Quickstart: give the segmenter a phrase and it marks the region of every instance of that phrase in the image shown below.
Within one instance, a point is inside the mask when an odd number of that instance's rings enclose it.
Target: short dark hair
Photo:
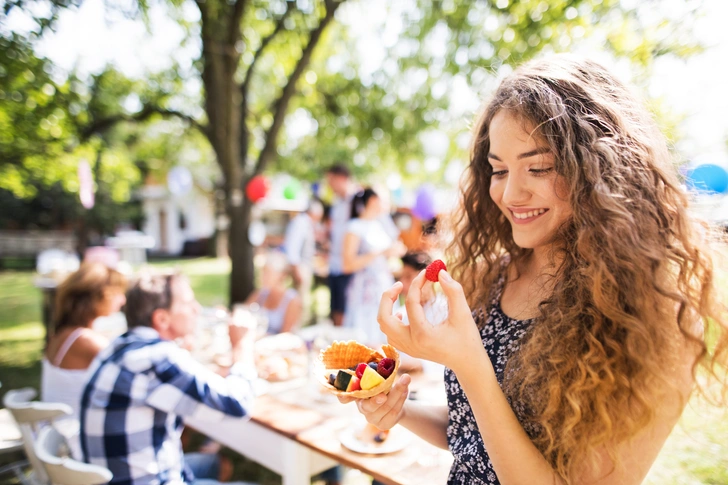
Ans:
[[[140,275],[128,291],[126,297],[125,314],[128,328],[143,327],[153,327],[152,316],[157,309],[169,309],[172,304],[172,286],[174,281],[185,278],[182,274],[176,272],[167,274],[147,272]]]
[[[335,163],[328,168],[326,172],[328,174],[338,175],[343,176],[350,178],[351,176],[351,172],[349,168],[345,165],[341,163]]]
[[[408,252],[403,256],[401,257],[402,265],[409,266],[419,271],[426,268],[432,261],[431,257],[425,252],[414,251],[412,252]]]

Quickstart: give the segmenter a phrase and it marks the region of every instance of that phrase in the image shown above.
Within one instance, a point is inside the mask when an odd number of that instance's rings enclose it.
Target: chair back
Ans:
[[[24,450],[33,470],[32,482],[43,484],[49,482],[48,476],[44,467],[36,456],[34,447],[37,434],[42,424],[59,417],[69,416],[73,413],[70,406],[60,403],[49,403],[33,401],[37,393],[33,388],[23,388],[16,390],[11,390],[4,396],[3,404],[11,414],[18,425],[22,437]]]
[[[70,450],[64,437],[55,429],[51,426],[45,426],[39,433],[35,445],[35,453],[38,459],[43,463],[52,485],[96,485],[108,483],[114,475],[106,468],[80,462],[71,458]]]

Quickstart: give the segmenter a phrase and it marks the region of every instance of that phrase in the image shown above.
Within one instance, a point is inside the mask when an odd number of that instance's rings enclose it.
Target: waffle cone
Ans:
[[[332,345],[321,351],[316,363],[315,370],[318,379],[328,392],[337,396],[345,396],[358,399],[369,398],[389,391],[394,383],[400,363],[400,358],[396,349],[389,345],[384,345],[382,349],[384,355],[377,351],[355,341],[340,342],[336,340]],[[347,392],[338,390],[328,383],[328,376],[331,371],[348,368],[361,363],[379,362],[385,356],[395,361],[395,368],[391,375],[383,382],[372,389]]]

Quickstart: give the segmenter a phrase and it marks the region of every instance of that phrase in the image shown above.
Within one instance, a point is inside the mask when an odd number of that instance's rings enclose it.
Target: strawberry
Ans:
[[[362,376],[367,365],[366,363],[361,363],[356,366],[355,370],[356,378],[357,376],[360,380]]]
[[[439,276],[439,270],[447,270],[445,263],[439,259],[434,261],[429,265],[427,266],[425,275],[427,280],[434,282],[438,282]]]

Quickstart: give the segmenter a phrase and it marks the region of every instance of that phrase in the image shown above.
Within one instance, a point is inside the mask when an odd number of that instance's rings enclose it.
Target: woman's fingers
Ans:
[[[397,300],[402,289],[402,282],[396,282],[392,287],[383,293],[380,302],[378,314],[378,321],[381,321],[382,318],[392,316],[392,312],[394,303]]]
[[[368,421],[376,425],[383,422],[388,423],[390,427],[396,424],[398,415],[408,395],[408,389],[411,379],[409,375],[404,374],[396,382],[388,394],[381,394],[365,400],[358,401],[357,404],[359,411],[366,416]]]
[[[421,299],[421,291],[423,287],[427,282],[425,275],[426,270],[422,270],[413,280],[407,293],[405,304],[410,324],[420,324],[425,321],[425,317]]]
[[[440,270],[438,279],[448,302],[448,307],[451,312],[460,310],[461,311],[465,311],[469,314],[470,312],[462,286],[456,281],[444,270]]]

